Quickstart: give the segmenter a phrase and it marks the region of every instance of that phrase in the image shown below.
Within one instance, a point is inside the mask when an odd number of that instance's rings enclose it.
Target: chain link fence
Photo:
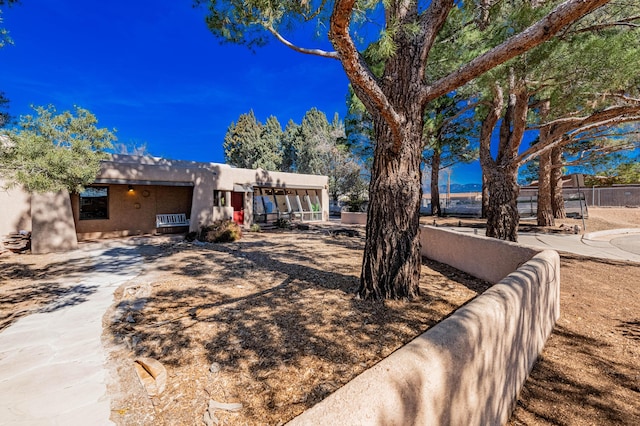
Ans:
[[[640,206],[640,185],[625,185],[623,186],[603,187],[563,188],[563,195],[565,202],[565,210],[568,217],[588,218],[588,206],[603,207],[635,207]],[[479,191],[471,193],[463,193],[441,194],[440,205],[445,215],[480,217],[482,206],[482,195]],[[518,198],[518,210],[521,217],[535,217],[537,210],[537,189],[522,189]],[[431,210],[430,198],[423,198],[421,209],[422,214],[431,215]]]

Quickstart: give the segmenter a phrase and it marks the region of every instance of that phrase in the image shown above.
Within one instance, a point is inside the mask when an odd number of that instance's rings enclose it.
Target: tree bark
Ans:
[[[554,218],[561,219],[566,218],[566,214],[563,195],[562,174],[562,147],[556,147],[551,150],[551,170],[550,174],[552,201],[552,210]]]
[[[544,151],[539,157],[539,174],[538,185],[537,208],[537,226],[554,226],[555,224],[552,206],[551,172],[551,155],[550,151]]]
[[[441,162],[441,153],[435,148],[431,162],[431,214],[434,216],[441,216],[442,214],[440,202],[439,183],[439,173]]]
[[[487,217],[489,206],[489,195],[488,184],[486,176],[484,172],[482,174],[482,198],[481,203],[482,201],[481,212],[481,218],[482,218],[486,219]]]
[[[384,147],[390,142],[390,130],[384,121],[374,119],[377,143],[369,191],[370,196],[366,229],[366,239],[360,284],[358,295],[365,299],[409,299],[419,295],[419,277],[421,266],[419,231],[419,208],[422,195],[421,184],[421,137],[422,117],[420,111],[409,125],[417,128],[410,132],[416,138],[405,140],[398,154]]]
[[[488,180],[488,187],[490,195],[489,202],[489,207],[487,213],[487,227],[486,236],[511,241],[517,241],[517,233],[519,222],[519,215],[517,207],[517,199],[519,192],[519,187],[517,183],[517,168],[510,167],[506,168],[495,167],[490,172],[491,176]]]
[[[490,149],[492,133],[501,115],[503,107],[503,94],[499,83],[495,84],[491,111],[482,123],[480,139],[480,158],[483,174],[486,178],[489,195],[489,200],[487,212],[487,225],[486,236],[511,241],[517,241],[517,234],[519,219],[517,200],[519,189],[517,182],[517,176],[519,164],[516,160],[518,151],[525,130],[528,108],[528,93],[523,80],[516,77],[514,69],[510,70],[508,102],[500,126],[498,151],[495,161],[491,155]]]
[[[552,204],[551,171],[551,153],[549,149],[540,154],[539,159],[538,185],[537,206],[537,226],[554,226],[555,224],[553,215]],[[552,133],[549,126],[544,126],[539,133],[539,143],[543,145],[548,144]],[[540,110],[541,121],[546,121],[550,110],[550,101],[548,100],[542,104]]]
[[[485,72],[550,39],[568,24],[611,0],[567,0],[538,22],[500,45],[477,57],[456,71],[430,84],[425,79],[425,67],[429,52],[450,11],[455,5],[454,0],[432,0],[426,10],[419,10],[417,2],[402,1],[385,3],[386,20],[403,29],[393,38],[398,52],[386,61],[384,74],[380,79],[370,70],[351,36],[350,24],[356,4],[356,0],[335,0],[331,17],[329,37],[336,51],[334,57],[339,59],[357,95],[374,119],[376,145],[371,179],[366,239],[359,296],[366,298],[410,298],[418,294],[419,277],[421,262],[419,236],[419,209],[422,192],[420,174],[420,162],[422,149],[423,111],[429,102],[454,90]],[[503,186],[490,184],[490,199],[499,203],[517,198],[516,167],[506,167],[516,156],[523,129],[518,127],[511,132],[506,153],[507,158],[498,161],[498,169],[503,175],[495,180]],[[504,224],[517,229],[517,209]],[[512,239],[511,233],[505,233],[506,239]],[[410,27],[419,32],[403,30]]]

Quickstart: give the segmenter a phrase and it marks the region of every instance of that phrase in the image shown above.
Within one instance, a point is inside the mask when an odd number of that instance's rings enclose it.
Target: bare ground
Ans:
[[[243,403],[243,409],[237,413],[215,412],[223,424],[282,424],[311,406],[436,323],[456,308],[487,288],[488,284],[443,265],[425,262],[421,282],[421,297],[411,302],[390,301],[385,303],[362,301],[355,298],[364,237],[333,234],[330,227],[315,227],[308,231],[277,231],[245,234],[239,242],[228,244],[169,244],[158,251],[149,250],[147,257],[155,266],[154,271],[137,279],[140,285],[151,284],[151,296],[139,311],[130,308],[136,302],[122,298],[119,308],[107,323],[110,340],[119,348],[113,354],[114,361],[120,362],[121,397],[114,404],[114,420],[123,425],[152,424],[201,424],[209,400]],[[158,359],[166,366],[169,376],[167,391],[158,397],[142,398],[140,392],[130,392],[131,387],[140,387],[131,372],[131,362],[137,355]],[[126,321],[130,314],[135,322]]]
[[[202,424],[208,401],[241,402],[244,407],[238,412],[214,411],[221,424],[281,424],[305,410],[487,288],[486,284],[445,265],[424,261],[420,299],[410,302],[371,303],[353,298],[358,282],[363,236],[335,235],[320,227],[310,231],[247,233],[240,242],[223,245],[200,245],[172,242],[143,248],[146,261],[140,276],[117,290],[114,307],[104,316],[104,341],[111,351],[113,419],[119,425]],[[526,384],[509,424],[557,424],[561,425],[640,424],[640,264],[595,260],[562,253],[561,319]],[[55,255],[0,255],[0,330],[23,315],[52,308],[66,294],[90,263],[86,260]],[[132,361],[142,355],[160,360],[168,371],[167,389],[159,396],[148,396],[135,374]],[[640,209],[591,209],[586,231],[640,227]],[[564,232],[559,227],[540,229],[525,221],[520,228],[542,232]],[[457,224],[459,219],[438,219],[439,224]],[[562,223],[582,226],[582,220],[567,219]],[[466,224],[482,227],[480,221],[462,220]]]

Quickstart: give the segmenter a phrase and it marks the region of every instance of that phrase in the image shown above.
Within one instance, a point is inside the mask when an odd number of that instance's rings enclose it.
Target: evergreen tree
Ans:
[[[469,111],[468,104],[458,96],[444,96],[433,101],[426,110],[424,132],[425,149],[423,153],[424,162],[431,170],[430,188],[431,202],[431,215],[442,215],[440,203],[439,182],[439,176],[441,171],[460,163],[469,163],[477,158],[477,150],[472,146],[471,139],[476,129],[472,114],[464,114]]]
[[[4,127],[8,124],[11,119],[10,114],[9,116],[8,109],[9,101],[5,96],[3,92],[0,92],[0,128]]]
[[[637,100],[627,98],[625,108],[607,108],[620,103],[625,96],[615,95],[619,90],[632,87],[637,78],[638,55],[634,53],[640,43],[634,26],[611,24],[618,21],[619,10],[612,6],[603,8],[579,21],[565,31],[562,38],[554,39],[478,79],[485,90],[484,102],[492,106],[484,111],[484,141],[481,145],[481,164],[490,189],[487,235],[516,241],[518,220],[517,205],[517,175],[519,167],[539,155],[539,173],[538,222],[541,226],[553,224],[552,200],[562,203],[562,196],[555,183],[559,182],[561,147],[590,127],[605,124],[607,120],[632,120]],[[524,26],[542,12],[539,8],[521,8],[510,14],[509,24]],[[519,149],[525,130],[533,123],[540,132],[540,142],[519,155]],[[500,121],[500,131],[496,158],[492,157],[490,152],[492,131]],[[623,12],[630,15],[625,24],[632,24],[640,19],[634,11],[627,9]]]
[[[225,136],[223,145],[226,163],[241,168],[253,168],[259,158],[262,151],[260,147],[262,143],[262,126],[257,120],[252,109],[249,113],[240,115],[237,123],[231,123]]]
[[[274,115],[267,118],[265,125],[262,128],[260,143],[258,147],[256,147],[256,159],[252,168],[261,168],[265,170],[275,171],[279,170],[282,162],[282,155],[279,150],[283,133],[280,123]]]
[[[332,129],[324,113],[315,108],[311,108],[304,116],[300,125],[300,137],[296,139],[297,143],[296,149],[297,153],[296,169],[298,173],[317,174],[322,174],[325,169],[325,155],[336,142],[336,138],[332,133]]]
[[[340,61],[356,94],[373,118],[376,143],[371,173],[366,239],[359,292],[362,298],[410,298],[418,294],[421,263],[419,232],[421,181],[420,166],[424,144],[422,139],[425,107],[432,101],[451,92],[493,68],[550,39],[573,21],[611,0],[568,0],[525,30],[513,33],[506,41],[480,54],[451,73],[435,78],[426,73],[426,64],[435,41],[452,11],[459,9],[480,9],[476,1],[439,0],[403,2],[339,0],[332,2],[287,2],[226,0],[222,1],[195,0],[208,6],[207,25],[214,34],[228,41],[253,46],[261,46],[272,36],[294,50]],[[358,23],[372,24],[381,30],[377,49],[384,63],[383,74],[378,78],[364,59],[357,46],[353,27]],[[327,30],[326,36],[335,51],[305,48],[288,41],[283,32],[305,22]]]
[[[270,116],[263,126],[257,119],[252,109],[249,113],[240,115],[237,124],[232,122],[225,136],[223,146],[225,154],[225,160],[228,164],[238,167],[255,169],[259,168],[271,171],[278,171],[282,162],[282,156],[279,150],[283,133],[280,125],[276,117]]]
[[[280,150],[282,157],[281,170],[285,172],[296,172],[298,160],[297,157],[297,148],[302,143],[298,140],[302,137],[301,133],[300,126],[290,119],[287,124],[283,133],[280,144]]]
[[[66,189],[71,192],[81,192],[85,186],[93,182],[99,170],[100,161],[107,158],[106,149],[111,148],[111,143],[116,139],[114,134],[106,128],[96,128],[97,120],[88,110],[76,107],[74,112],[66,111],[59,114],[53,106],[35,108],[36,116],[29,115],[21,117],[17,128],[6,131],[0,149],[0,175],[10,186],[21,185],[29,192],[46,192]]]

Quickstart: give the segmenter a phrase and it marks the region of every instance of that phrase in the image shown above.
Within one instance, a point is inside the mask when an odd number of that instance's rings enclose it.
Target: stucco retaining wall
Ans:
[[[464,235],[449,231],[421,228],[427,243],[436,243],[440,249],[436,252],[441,262],[453,264],[467,260],[473,270],[486,271],[482,262],[516,265],[515,269],[484,293],[426,332],[344,386],[324,400],[291,421],[290,425],[324,424],[329,425],[498,425],[506,422],[511,414],[519,392],[553,328],[559,314],[559,255],[554,251],[518,250],[519,246],[472,235]],[[476,251],[471,256],[467,254],[473,247]]]
[[[367,213],[357,212],[341,212],[341,224],[351,224],[366,225],[367,217]]]
[[[31,195],[19,188],[8,189],[4,189],[6,182],[0,179],[0,238],[10,233],[17,232],[21,230],[32,231],[31,208]]]
[[[490,282],[496,283],[533,257],[539,250],[522,246],[518,244],[478,235],[471,235],[454,230],[448,230],[431,226],[421,226],[420,232],[421,252],[422,256],[450,265],[460,270]]]

